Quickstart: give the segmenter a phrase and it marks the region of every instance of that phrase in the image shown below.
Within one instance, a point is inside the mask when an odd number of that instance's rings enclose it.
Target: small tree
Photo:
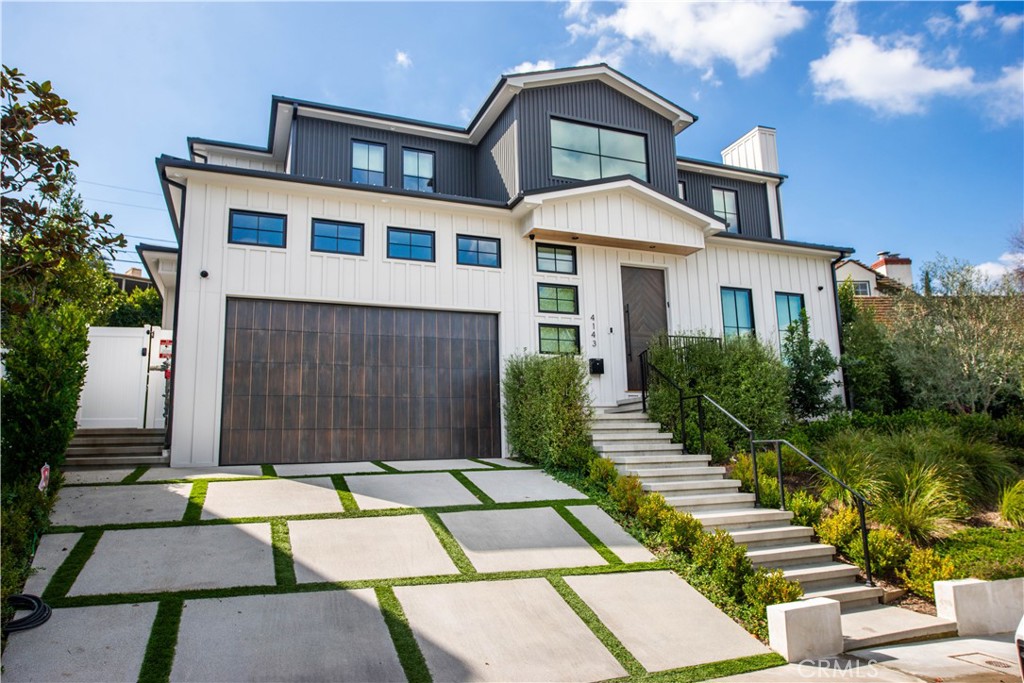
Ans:
[[[843,352],[841,359],[846,386],[851,398],[851,408],[872,413],[889,413],[902,403],[902,393],[888,334],[883,326],[876,322],[870,309],[857,306],[851,279],[840,285],[839,297],[842,325]]]
[[[825,415],[841,407],[841,398],[834,392],[838,383],[833,377],[839,366],[827,345],[821,340],[811,342],[809,330],[809,320],[804,310],[791,324],[784,335],[782,354],[788,369],[790,408],[796,419],[807,419]]]
[[[138,288],[122,298],[120,302],[108,317],[106,324],[112,327],[141,327],[145,325],[159,326],[162,321],[162,303],[159,293],[154,286],[144,289]]]

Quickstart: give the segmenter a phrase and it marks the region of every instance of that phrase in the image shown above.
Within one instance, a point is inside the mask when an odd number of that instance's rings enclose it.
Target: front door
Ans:
[[[640,354],[647,349],[652,338],[657,334],[666,332],[668,327],[664,271],[656,269],[628,267],[623,266],[622,271],[622,285],[626,339],[627,377],[628,391],[641,391],[641,377]]]

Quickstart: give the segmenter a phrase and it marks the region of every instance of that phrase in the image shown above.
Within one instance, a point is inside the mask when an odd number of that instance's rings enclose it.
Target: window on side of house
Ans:
[[[403,189],[424,192],[434,192],[434,166],[435,156],[433,152],[410,149],[403,149]]]
[[[775,296],[780,343],[780,349],[790,324],[794,321],[799,319],[801,311],[804,309],[804,298],[802,294],[776,292]]]
[[[755,334],[754,316],[753,315],[751,290],[746,289],[722,287],[721,293],[723,316],[723,330],[725,338],[730,338],[747,334],[751,335]]]
[[[540,313],[579,314],[578,287],[570,285],[538,284],[538,307]]]
[[[567,247],[544,244],[537,244],[537,271],[546,272],[576,275],[577,271],[576,258],[576,249],[572,247]]]
[[[318,252],[354,255],[363,255],[363,244],[364,226],[360,224],[333,221],[322,219],[313,219],[311,249]]]
[[[358,141],[353,140],[352,145],[352,169],[351,178],[352,182],[377,186],[385,186],[385,166],[386,148],[383,144]]]
[[[388,227],[388,245],[387,254],[388,258],[433,262],[435,258],[435,237],[434,232]]]
[[[457,235],[457,264],[496,268],[501,268],[501,251],[499,239]]]
[[[539,329],[539,349],[541,354],[576,354],[580,353],[579,336],[579,326],[540,324]]]
[[[237,244],[253,245],[273,247],[286,247],[286,216],[247,211],[231,210],[229,214],[229,242]]]
[[[870,281],[853,281],[853,291],[856,296],[870,296],[871,294]]]
[[[738,212],[738,206],[737,191],[720,188],[712,188],[712,193],[714,214],[726,223],[728,232],[740,233],[740,220]]]
[[[685,181],[678,181],[678,194],[679,198],[683,201],[687,201],[687,185]]]
[[[578,180],[588,180],[625,175],[632,175],[644,181],[648,180],[646,141],[643,135],[623,132],[552,118],[550,122],[552,171],[553,176]]]

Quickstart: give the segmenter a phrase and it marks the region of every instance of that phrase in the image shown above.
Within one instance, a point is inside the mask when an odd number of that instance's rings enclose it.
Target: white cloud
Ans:
[[[1024,118],[1024,63],[1013,66],[1003,67],[1000,77],[993,81],[979,85],[977,89],[982,98],[983,105],[987,116],[998,125],[1006,125],[1016,120]]]
[[[551,60],[546,60],[542,59],[535,62],[525,61],[511,68],[507,73],[514,74],[550,70],[555,68],[555,62]]]
[[[983,6],[979,4],[978,0],[972,0],[971,2],[958,6],[956,9],[957,14],[960,18],[961,27],[976,23],[988,21],[994,17],[995,11],[994,6],[990,5]]]
[[[992,280],[998,280],[1009,273],[1012,270],[1024,266],[1024,253],[1019,253],[1005,252],[995,261],[986,262],[975,266],[975,270],[985,277]]]
[[[413,63],[410,57],[405,51],[397,50],[395,54],[394,64],[399,67],[403,68],[407,68],[411,67]]]
[[[623,62],[633,49],[633,44],[629,41],[608,36],[601,36],[588,55],[577,62],[576,66],[605,63],[614,68],[621,68]]]
[[[947,17],[938,15],[929,18],[925,23],[926,28],[936,37],[942,37],[951,31],[956,25],[954,21]]]
[[[835,36],[843,36],[852,34],[857,32],[858,28],[858,24],[853,2],[844,1],[836,3],[830,11],[829,16],[829,33]]]
[[[777,53],[777,42],[805,26],[810,18],[809,11],[790,2],[737,2],[703,3],[679,2],[645,2],[641,0],[628,0],[611,14],[595,15],[589,2],[571,2],[563,15],[572,22],[567,27],[574,40],[583,36],[597,36],[608,39],[604,50],[595,49],[593,53],[607,53],[620,60],[635,46],[653,53],[666,55],[676,63],[705,70],[719,61],[731,62],[743,78],[764,70]]]
[[[997,18],[996,21],[1002,31],[1008,33],[1014,32],[1020,29],[1024,24],[1024,14],[1013,14],[1009,15],[1004,15]]]

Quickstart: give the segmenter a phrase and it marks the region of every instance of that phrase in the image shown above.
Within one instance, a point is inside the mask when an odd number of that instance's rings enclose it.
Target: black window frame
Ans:
[[[577,285],[558,283],[538,283],[537,287],[538,307],[538,313],[549,315],[579,315],[580,308],[579,297],[579,286]],[[541,288],[550,287],[562,289],[569,289],[573,291],[573,311],[546,310],[540,305],[543,300],[557,301],[563,301],[557,297],[553,299],[541,296]]]
[[[599,157],[599,170],[602,168],[600,160],[605,158],[634,163],[640,163],[633,160],[609,155],[595,154],[555,146],[551,137],[551,122],[555,121],[613,132],[638,137],[642,139],[644,147],[644,157],[645,177],[641,178],[630,173],[625,174],[605,175],[602,171],[596,180],[627,175],[637,178],[643,182],[650,182],[651,174],[651,163],[650,142],[648,134],[642,131],[629,130],[609,125],[557,116],[550,116],[548,124],[548,161],[552,178],[577,182],[587,180],[568,176],[557,175],[554,171],[554,159],[553,150],[556,149]],[[600,133],[598,137],[600,145]]]
[[[541,322],[538,326],[538,353],[546,355],[579,355],[581,352],[581,338],[580,340],[581,329],[579,325],[570,325]],[[556,351],[543,351],[543,344],[544,340],[542,334],[543,328],[552,328],[560,330],[571,330],[575,331],[575,351],[570,352]],[[556,343],[560,344],[562,340],[558,339]]]
[[[726,231],[741,234],[742,230],[741,225],[740,211],[739,192],[737,189],[718,186],[711,186],[712,198],[712,213],[721,220],[726,223]],[[717,191],[730,193],[734,196],[736,209],[735,216],[736,219],[735,224],[729,223],[728,219],[716,213],[714,209],[714,193]]]
[[[538,273],[551,273],[561,275],[578,275],[578,253],[575,246],[536,242],[535,245],[535,266]],[[571,272],[564,272],[556,270],[549,270],[540,268],[540,247],[568,250],[571,252],[573,269]]]
[[[456,264],[464,266],[485,268],[492,269],[502,269],[502,247],[500,238],[487,237],[463,234],[456,234]],[[490,265],[478,263],[468,263],[460,260],[462,252],[479,254],[479,251],[463,250],[460,245],[460,241],[464,239],[489,242],[496,244],[497,265]]]
[[[402,155],[401,166],[402,189],[410,191],[432,193],[437,193],[437,151],[407,146],[401,146]],[[405,151],[415,152],[421,154],[429,154],[432,158],[432,165],[433,175],[428,179],[427,186],[431,189],[425,190],[405,188],[405,180],[407,176],[405,169]],[[410,175],[407,177],[422,179],[424,176],[414,176]]]
[[[757,334],[756,319],[753,303],[753,294],[752,289],[748,288],[725,286],[721,286],[720,291],[719,302],[722,309],[722,319],[723,325],[722,329],[723,339],[729,339],[731,338],[727,331],[726,319],[723,299],[721,294],[727,291],[736,292],[744,292],[748,295],[749,313],[751,325],[749,329],[739,327],[739,325],[733,326],[738,331],[732,336],[739,337],[748,334],[756,338]]]
[[[387,245],[386,254],[389,259],[417,262],[424,263],[436,263],[437,246],[436,241],[436,232],[427,230],[388,226],[386,235],[387,239]],[[415,234],[429,235],[431,239],[431,259],[422,259],[410,257],[396,256],[392,254],[392,247],[391,236],[393,232],[397,232]]]
[[[349,179],[351,183],[373,187],[388,187],[388,172],[387,143],[356,138],[351,138],[349,147],[350,163],[350,170]],[[362,144],[380,147],[383,149],[383,179],[380,185],[358,182],[353,179],[353,175],[356,169],[354,159],[354,144]],[[371,173],[377,173],[369,169],[358,169]]]
[[[288,231],[287,226],[288,218],[286,214],[277,214],[268,212],[256,211],[245,209],[229,209],[229,222],[228,243],[252,247],[283,249],[287,249],[287,235]],[[240,214],[246,215],[279,219],[283,221],[281,230],[282,242],[280,245],[272,244],[267,244],[239,241],[233,238],[235,228],[234,223],[235,216]],[[256,231],[258,235],[261,231],[257,226]],[[238,228],[241,229],[252,230],[248,228]]]
[[[365,224],[338,220],[319,218],[311,218],[310,243],[310,250],[313,252],[349,256],[365,256]],[[355,227],[359,229],[359,252],[335,251],[316,248],[316,229],[317,223],[323,223],[336,226],[349,227]],[[335,239],[340,243],[343,239],[336,237],[330,239]]]

